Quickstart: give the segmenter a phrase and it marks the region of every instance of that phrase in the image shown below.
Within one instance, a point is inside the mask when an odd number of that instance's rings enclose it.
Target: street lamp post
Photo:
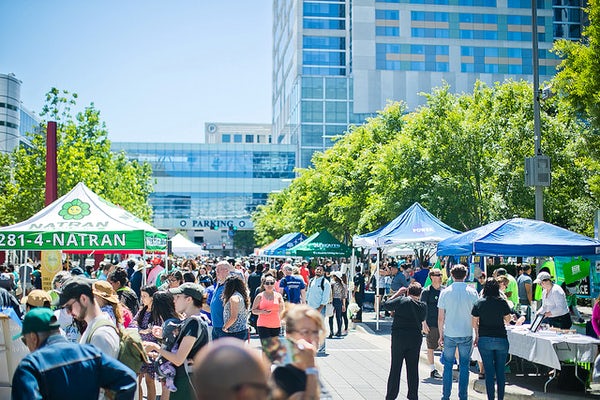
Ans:
[[[538,157],[542,156],[541,145],[540,107],[539,74],[538,34],[537,17],[537,0],[531,0],[532,14],[532,44],[533,76],[533,96],[534,106],[533,110],[534,114],[534,162],[537,168],[538,161]],[[535,183],[535,219],[544,221],[543,202],[543,186],[538,182]]]

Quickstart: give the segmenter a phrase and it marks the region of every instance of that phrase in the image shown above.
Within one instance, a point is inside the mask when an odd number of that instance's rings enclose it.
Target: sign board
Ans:
[[[47,250],[41,252],[41,263],[42,285],[42,289],[48,291],[52,289],[52,281],[54,277],[58,272],[62,270],[62,252],[60,251]]]

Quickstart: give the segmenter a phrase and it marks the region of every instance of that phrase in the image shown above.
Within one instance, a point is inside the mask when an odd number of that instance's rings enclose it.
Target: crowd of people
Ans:
[[[74,266],[68,261],[53,279],[51,290],[43,290],[38,268],[29,259],[28,280],[6,265],[0,274],[9,284],[0,288],[1,307],[12,310],[16,318],[23,318],[22,339],[31,352],[19,365],[12,381],[13,399],[48,398],[81,398],[79,392],[70,388],[86,385],[86,393],[97,393],[85,398],[116,399],[143,398],[155,400],[159,389],[161,400],[231,398],[214,396],[215,391],[233,391],[247,395],[236,398],[288,398],[308,393],[310,398],[326,397],[326,390],[319,381],[316,355],[325,352],[326,337],[344,337],[348,330],[348,302],[347,267],[326,260],[309,268],[308,261],[279,260],[272,264],[247,260],[209,259],[176,259],[168,266],[159,257],[146,260],[129,259],[119,262],[103,261],[95,268]],[[219,354],[230,354],[241,363],[260,366],[235,378]],[[274,340],[293,353],[292,362],[267,364]],[[123,359],[124,347],[139,345],[143,361],[133,367]],[[247,344],[254,333],[260,338],[265,356],[257,356]],[[59,390],[39,372],[46,369],[61,377]],[[358,300],[364,292],[364,281],[354,292]],[[99,365],[107,368],[104,375]],[[91,369],[95,372],[83,378]],[[217,373],[220,362],[223,370]]]
[[[385,316],[392,317],[391,360],[386,399],[395,399],[399,392],[401,370],[406,363],[408,399],[418,399],[418,367],[422,341],[426,342],[430,378],[442,380],[442,399],[451,398],[453,365],[458,364],[458,398],[467,399],[468,369],[474,347],[479,354],[479,377],[484,380],[489,399],[504,398],[504,364],[509,350],[505,325],[529,322],[537,311],[549,326],[565,329],[578,317],[569,304],[568,295],[546,270],[540,270],[534,280],[530,265],[519,266],[516,279],[503,268],[496,268],[491,277],[480,271],[474,285],[465,283],[470,269],[461,264],[452,266],[448,278],[443,262],[433,268],[427,263],[415,266],[414,260],[383,260],[379,270],[358,265],[351,276],[348,266],[327,260],[309,266],[308,261],[276,260],[273,264],[246,260],[179,259],[167,268],[160,257],[147,260],[128,259],[118,263],[103,261],[97,269],[74,267],[68,262],[53,279],[50,291],[42,290],[39,268],[3,266],[0,270],[0,305],[23,319],[22,340],[32,353],[19,364],[13,380],[13,399],[35,398],[34,393],[46,398],[55,398],[54,382],[39,378],[37,371],[42,368],[73,378],[62,381],[66,387],[82,380],[77,377],[94,369],[85,390],[98,394],[98,398],[143,398],[155,400],[160,386],[161,399],[212,399],[218,391],[233,391],[242,398],[288,398],[303,394],[316,398],[328,396],[318,377],[317,356],[326,352],[327,339],[346,336],[350,319],[361,322],[366,290],[374,290]],[[138,333],[141,350],[148,358],[135,367],[122,363],[124,333],[133,331]],[[254,333],[262,343],[263,356],[257,355],[247,344]],[[255,366],[251,370],[231,374],[227,368],[236,360],[241,365]],[[600,332],[600,308],[595,306],[591,323],[595,332]],[[436,365],[433,351],[442,348],[442,374]],[[65,394],[60,399],[79,398],[75,391]],[[535,312],[531,307],[538,299],[542,304]],[[106,374],[97,372],[98,364],[106,368]],[[282,352],[294,354],[283,362]],[[19,274],[18,270],[29,273],[28,279]],[[228,373],[218,375],[219,367]]]

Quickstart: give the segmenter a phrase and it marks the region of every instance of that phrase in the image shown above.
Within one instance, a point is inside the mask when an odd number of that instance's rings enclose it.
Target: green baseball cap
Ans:
[[[55,315],[54,315],[53,311],[48,308],[34,308],[25,315],[22,326],[22,331],[18,338],[28,333],[35,332],[44,332],[58,329],[60,326]]]

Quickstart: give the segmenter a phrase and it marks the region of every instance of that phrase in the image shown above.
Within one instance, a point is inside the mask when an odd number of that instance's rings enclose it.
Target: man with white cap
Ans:
[[[285,275],[283,279],[281,279],[279,285],[283,295],[284,291],[287,295],[288,302],[297,304],[305,302],[306,290],[306,286],[303,279],[299,276],[292,274],[293,270],[292,266],[287,263],[282,266],[282,269]]]
[[[21,361],[14,374],[12,384],[12,400],[44,399],[55,400],[97,399],[101,388],[112,391],[116,400],[134,399],[136,385],[135,375],[128,367],[93,346],[72,343],[59,334],[59,323],[50,308],[39,307],[31,310],[24,318],[21,339],[31,352]]]
[[[545,315],[544,323],[548,323],[550,326],[562,329],[568,329],[572,327],[572,322],[564,291],[560,286],[552,282],[552,276],[547,272],[541,271],[533,282],[541,285],[543,289],[543,293],[542,297],[543,301],[542,306],[536,313]]]

